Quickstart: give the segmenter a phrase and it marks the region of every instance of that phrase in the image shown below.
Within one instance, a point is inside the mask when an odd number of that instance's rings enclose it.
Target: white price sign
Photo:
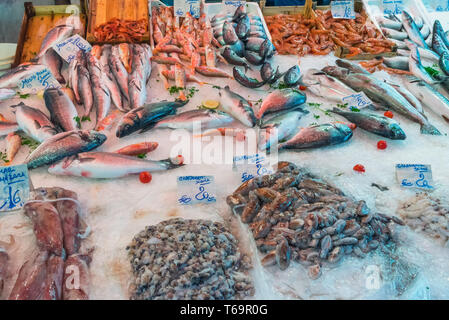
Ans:
[[[60,84],[55,78],[51,72],[48,68],[44,68],[41,70],[37,71],[30,75],[21,79],[17,84],[20,93],[25,94],[36,94],[41,91],[52,88],[61,88]]]
[[[401,187],[408,188],[417,188],[427,190],[433,190],[434,188],[433,183],[431,165],[411,164],[396,164],[396,173],[397,179]]]
[[[332,1],[331,4],[331,10],[332,16],[333,18],[348,19],[355,19],[354,2],[355,1]]]
[[[189,205],[193,204],[204,203],[208,204],[216,202],[216,191],[215,184],[213,176],[181,176],[177,178],[178,196],[178,203],[184,205]]]
[[[69,63],[75,58],[77,54],[80,50],[85,53],[91,51],[92,47],[87,41],[77,34],[69,38],[61,41],[53,45],[53,49],[68,63]]]
[[[354,94],[343,98],[342,101],[345,105],[347,103],[349,107],[355,107],[359,109],[361,109],[368,106],[373,104],[373,102],[368,98],[364,92],[359,92],[361,93]]]
[[[200,16],[200,0],[174,0],[174,12],[175,16],[181,17],[185,17],[186,14],[189,13],[195,18],[199,18]]]
[[[266,156],[262,154],[257,154],[253,155],[249,155],[239,156],[234,157],[233,162],[233,166],[234,170],[235,170],[241,174],[241,179],[242,183],[247,181],[255,177],[259,176],[268,175],[274,173],[274,171],[271,166]]]
[[[384,14],[389,15],[391,14],[398,15],[402,14],[403,8],[404,8],[402,0],[382,0],[382,6]]]
[[[20,165],[16,166],[12,166],[4,167],[0,169],[0,211],[11,211],[21,209],[26,202],[29,198],[29,193],[30,189],[29,182],[28,170],[26,165]]]

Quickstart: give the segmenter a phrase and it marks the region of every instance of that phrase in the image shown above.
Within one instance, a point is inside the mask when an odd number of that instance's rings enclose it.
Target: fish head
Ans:
[[[406,138],[406,134],[398,124],[395,123],[390,125],[391,133],[391,138],[395,140],[405,140]]]
[[[130,134],[140,129],[140,118],[133,110],[124,116],[119,123],[118,126],[117,130],[116,135],[119,139]]]
[[[79,131],[78,133],[80,137],[85,143],[90,145],[99,146],[103,144],[107,139],[107,136],[103,134],[93,130],[89,131]]]
[[[353,132],[349,125],[348,125],[344,123],[334,123],[335,128],[339,131],[340,134],[344,137],[350,138],[353,134]]]

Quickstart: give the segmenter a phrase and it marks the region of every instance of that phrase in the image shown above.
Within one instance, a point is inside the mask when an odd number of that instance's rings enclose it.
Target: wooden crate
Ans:
[[[135,21],[143,19],[146,19],[148,26],[149,24],[149,17],[148,0],[89,0],[85,5],[89,12],[88,16],[87,39],[90,43],[99,44],[105,43],[106,42],[99,42],[94,35],[94,32],[97,27],[115,18]],[[149,28],[142,38],[142,42],[149,42]],[[107,43],[118,43],[121,41],[109,41]]]
[[[50,30],[64,19],[71,16],[71,13],[67,13],[70,8],[66,5],[40,6],[35,6],[30,2],[24,2],[25,12],[23,18],[17,46],[15,58],[12,67],[16,67],[22,63],[32,60],[39,51],[43,40],[49,31]],[[85,33],[85,25],[86,17],[82,10],[79,6],[74,6],[80,11],[80,19],[83,25],[82,32],[83,37]]]

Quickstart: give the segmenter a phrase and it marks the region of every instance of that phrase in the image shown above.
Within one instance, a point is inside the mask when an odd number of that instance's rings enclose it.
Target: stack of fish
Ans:
[[[34,255],[26,261],[20,269],[15,283],[9,296],[9,300],[87,300],[89,296],[89,270],[88,265],[91,259],[87,253],[80,253],[81,240],[89,235],[89,229],[80,216],[80,206],[77,199],[77,194],[71,191],[60,188],[40,188],[35,191],[35,198],[24,206],[25,215],[31,219],[36,237],[37,249]],[[78,275],[78,286],[73,286],[70,278],[75,268]]]

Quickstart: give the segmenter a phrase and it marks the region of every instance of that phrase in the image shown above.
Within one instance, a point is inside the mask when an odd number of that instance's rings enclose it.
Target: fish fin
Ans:
[[[447,122],[449,123],[449,117],[448,117],[444,115],[442,115],[443,119]]]
[[[92,157],[87,156],[85,157],[79,157],[78,159],[80,163],[91,162],[96,160],[96,159]]]
[[[34,120],[34,123],[37,129],[40,129],[41,127],[40,123],[36,120]]]
[[[438,129],[429,123],[427,123],[421,126],[421,134],[437,135],[441,135],[441,134]]]

